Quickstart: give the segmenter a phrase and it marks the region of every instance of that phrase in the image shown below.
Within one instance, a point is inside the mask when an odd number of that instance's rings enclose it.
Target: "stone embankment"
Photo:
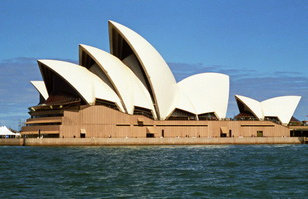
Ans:
[[[292,137],[245,137],[241,138],[45,138],[39,139],[35,138],[5,139],[0,139],[0,146],[64,146],[122,146],[163,145],[226,145],[249,144],[300,144],[304,143],[304,138]]]

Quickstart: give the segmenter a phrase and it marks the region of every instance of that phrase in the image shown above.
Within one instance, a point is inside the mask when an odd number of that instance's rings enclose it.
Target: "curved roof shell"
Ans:
[[[120,100],[114,91],[104,82],[98,77],[94,74],[89,71],[85,68],[79,65],[63,61],[53,60],[38,60],[41,71],[43,67],[47,67],[51,70],[56,73],[72,86],[88,104],[94,104],[96,99],[100,99],[110,101],[116,104],[120,111],[125,112],[122,106]],[[46,81],[48,80],[43,79]]]
[[[175,97],[174,103],[172,107],[174,109],[170,112],[169,117],[172,114],[175,109],[179,109],[196,115],[197,110],[196,112],[195,108],[190,100],[190,99],[183,90],[178,87],[177,95]]]
[[[264,115],[263,112],[262,107],[259,101],[255,100],[251,98],[239,95],[235,95],[235,97],[237,101],[239,100],[242,104],[246,106],[246,107],[255,117],[260,119],[264,119]]]
[[[49,96],[49,95],[46,88],[44,81],[30,81],[31,83],[35,88],[42,96],[46,101],[47,99]]]
[[[276,117],[280,120],[282,124],[287,125],[290,121],[292,117],[301,98],[300,96],[283,96],[271,98],[260,102],[251,98],[246,97],[238,95],[235,95],[236,99],[241,101],[246,106],[251,110],[256,117],[260,119],[264,119],[266,117]]]
[[[132,51],[138,60],[142,68],[141,70],[144,72],[144,78],[148,81],[149,85],[148,89],[152,97],[155,104],[155,108],[160,119],[165,119],[168,115],[170,111],[170,107],[173,106],[173,101],[176,94],[176,82],[174,77],[170,69],[165,61],[162,57],[151,44],[138,34],[132,30],[118,23],[109,20],[109,26],[110,48],[112,54],[118,57],[120,55],[116,53],[120,49],[126,49],[122,46],[127,44]],[[119,34],[121,37],[117,39],[115,38],[115,34]],[[122,61],[125,57],[120,58]]]
[[[177,84],[180,90],[185,93],[189,100],[192,104],[195,110],[195,114],[200,114],[214,112],[218,118],[225,118],[227,110],[229,93],[229,76],[224,74],[216,73],[204,73],[200,74],[197,74],[186,78],[181,81]]]
[[[263,108],[264,116],[271,117],[269,116],[274,116],[278,117],[280,121],[284,124],[288,124],[292,117],[301,98],[300,96],[280,96],[282,97],[277,97],[268,99],[261,102],[262,108]]]
[[[107,77],[110,82],[123,103],[123,105],[128,114],[134,114],[134,107],[136,106],[144,108],[151,110],[154,118],[156,119],[156,115],[152,100],[150,95],[147,89],[142,83],[128,67],[120,60],[116,57],[104,51],[97,48],[85,45],[80,45],[80,54],[85,53],[89,55],[96,63]]]

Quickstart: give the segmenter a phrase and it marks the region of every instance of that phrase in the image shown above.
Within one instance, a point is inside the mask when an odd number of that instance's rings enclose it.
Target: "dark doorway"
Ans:
[[[152,133],[147,133],[146,136],[148,138],[154,138],[154,134]]]
[[[160,136],[164,137],[164,128],[162,131],[162,135]]]
[[[232,137],[232,130],[229,130],[229,137]]]
[[[308,137],[308,130],[291,130],[290,132],[290,136],[293,137]]]
[[[80,138],[86,138],[86,134],[84,133],[80,133]]]
[[[227,134],[226,133],[222,133],[221,132],[220,137],[227,137]]]
[[[257,131],[257,137],[263,137],[263,131]]]

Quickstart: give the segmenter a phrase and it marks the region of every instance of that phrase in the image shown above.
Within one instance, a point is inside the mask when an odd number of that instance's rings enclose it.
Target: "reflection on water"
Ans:
[[[99,147],[0,147],[0,198],[112,198],[116,197],[129,198],[150,198],[154,197],[161,198],[215,198],[219,197],[232,198],[272,198],[300,198],[308,194],[307,157],[307,145],[210,145],[206,146],[165,146]]]

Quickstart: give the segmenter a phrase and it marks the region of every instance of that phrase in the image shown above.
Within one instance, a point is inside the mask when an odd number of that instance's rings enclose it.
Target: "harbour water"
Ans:
[[[307,172],[308,166],[308,145],[222,145],[214,146],[157,146],[115,147],[20,147],[4,146],[0,147],[0,198],[305,198],[308,194],[308,176]]]

